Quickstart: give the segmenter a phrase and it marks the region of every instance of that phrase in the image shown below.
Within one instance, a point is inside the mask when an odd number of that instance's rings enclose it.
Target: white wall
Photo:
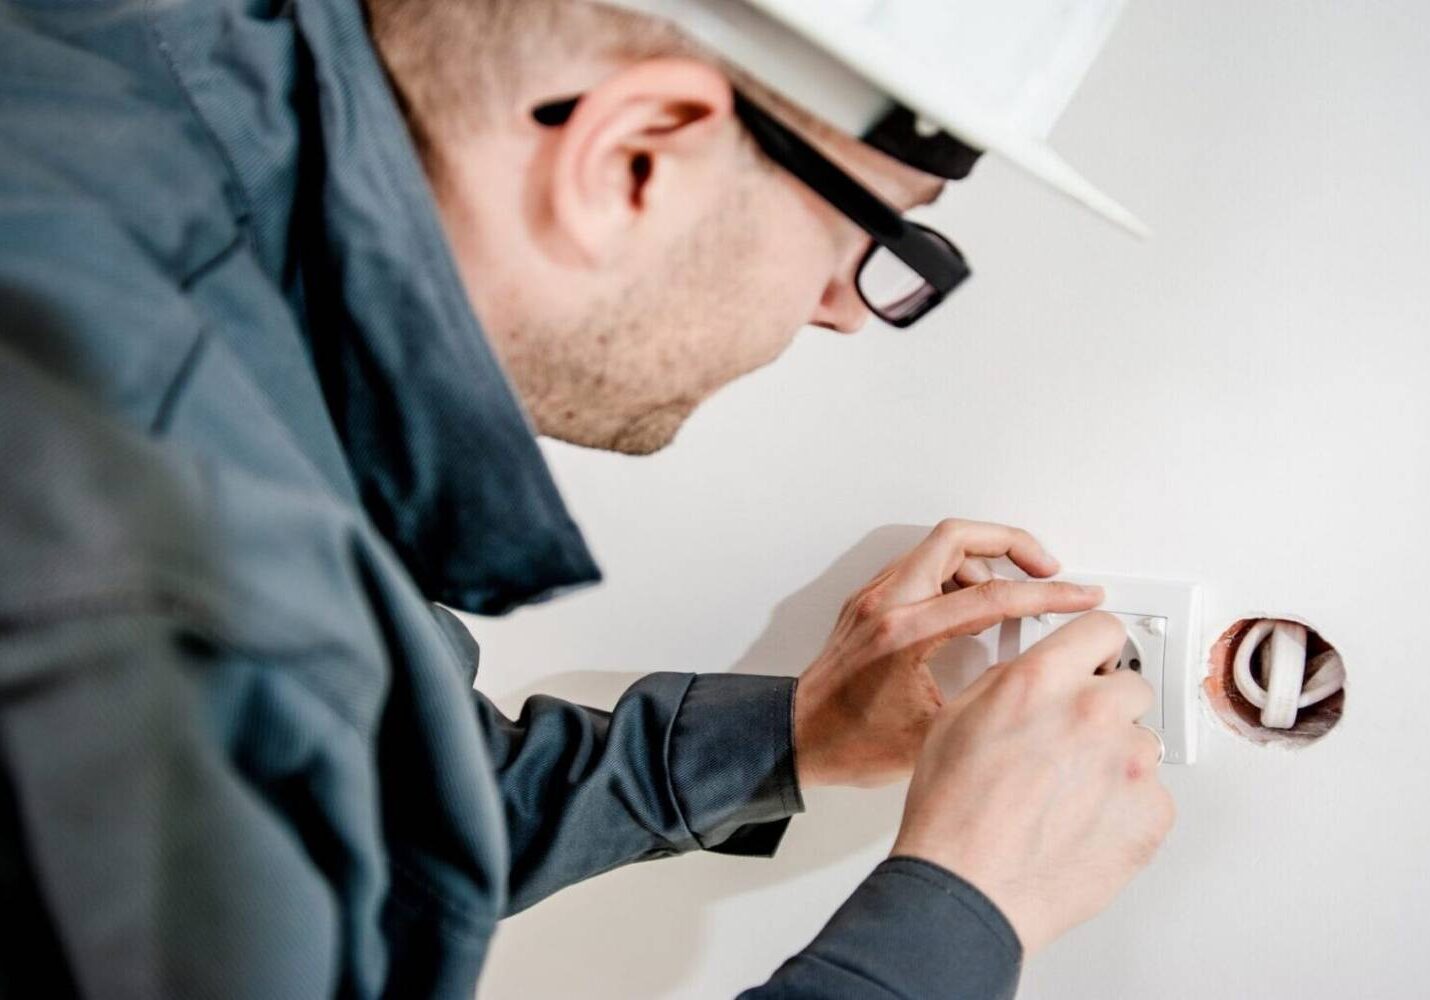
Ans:
[[[1024,975],[1023,998],[1425,997],[1424,946],[1430,938],[1430,814],[1423,740],[1430,704],[1425,573],[1430,563],[1430,488],[1425,437],[1430,424],[1430,5],[1418,0],[1136,1],[1055,137],[1067,155],[1154,225],[1155,240],[1140,246],[989,160],[936,211],[973,260],[978,275],[927,328],[846,338],[808,331],[781,363],[731,388],[700,413],[670,452],[640,461],[550,447],[559,478],[609,578],[602,588],[498,622],[479,621],[485,689],[510,707],[537,688],[606,705],[633,675],[659,669],[798,672],[821,644],[841,598],[914,533],[884,525],[928,525],[946,514],[1007,521],[1036,530],[1070,567],[1201,580],[1208,588],[1206,641],[1244,612],[1301,615],[1341,648],[1350,673],[1345,719],[1326,741],[1298,754],[1251,746],[1204,722],[1200,763],[1164,772],[1180,803],[1180,823],[1155,863],[1108,912],[1035,959]],[[570,891],[503,925],[484,982],[485,998],[723,997],[759,980],[806,941],[891,843],[902,790],[816,792],[774,862],[698,856],[621,871]]]

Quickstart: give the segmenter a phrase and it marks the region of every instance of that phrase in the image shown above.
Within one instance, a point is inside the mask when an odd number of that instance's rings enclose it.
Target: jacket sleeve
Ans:
[[[833,996],[850,1000],[939,997],[954,1000],[1011,1000],[1017,990],[1022,954],[1020,940],[999,909],[975,887],[941,867],[919,859],[895,856],[879,865],[806,948],[783,964],[767,983],[741,994],[741,1000],[822,1000]]]
[[[218,649],[191,621],[175,569],[198,529],[189,503],[152,456],[0,344],[0,539],[4,539],[0,588],[0,996],[213,997],[252,998],[336,993],[342,986],[335,958],[344,948],[342,914],[333,886],[285,819],[239,770],[227,750],[224,719],[239,715],[215,710],[226,695],[238,701],[251,665]],[[337,725],[313,715],[306,720],[309,734]]]
[[[0,634],[0,898],[0,911],[0,995],[61,997],[75,995],[122,998],[327,996],[352,988],[333,959],[344,947],[344,915],[334,889],[285,818],[259,795],[228,759],[203,706],[194,675],[212,668],[178,636],[164,609],[137,610],[130,604],[72,620]]]
[[[527,700],[515,721],[504,716],[486,697],[474,692],[475,707],[499,778],[510,845],[509,913],[518,912],[563,887],[627,863],[702,849],[731,854],[762,856],[773,855],[792,816],[803,808],[796,778],[792,726],[794,678],[660,673],[643,678],[625,692],[612,711],[602,711],[539,695]],[[438,607],[437,618],[475,675],[478,647],[458,618]]]
[[[510,912],[517,912],[569,884],[629,862],[700,848],[739,854],[773,854],[792,814],[802,810],[792,745],[793,679],[735,675],[654,674],[632,685],[609,714],[540,695],[528,699],[516,721],[508,720],[480,693],[474,697],[500,779],[511,843]],[[960,1000],[1011,1000],[1018,986],[1022,945],[1001,911],[979,890],[955,874],[921,859],[896,857],[879,864],[807,947],[783,964],[766,983],[742,994],[741,1000],[882,1000],[939,996]],[[457,617],[437,607],[438,619],[475,674],[479,649]]]

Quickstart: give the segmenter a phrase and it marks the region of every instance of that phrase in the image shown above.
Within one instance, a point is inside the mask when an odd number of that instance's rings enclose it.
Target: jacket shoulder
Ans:
[[[6,152],[0,159],[0,254],[46,249],[47,230],[75,257],[86,252],[85,232],[105,223],[127,237],[129,254],[143,257],[160,272],[182,281],[222,253],[239,235],[233,183],[225,164],[170,70],[168,57],[150,25],[146,5],[128,0],[109,3],[8,5],[0,10],[0,138]],[[104,242],[89,252],[117,252]]]

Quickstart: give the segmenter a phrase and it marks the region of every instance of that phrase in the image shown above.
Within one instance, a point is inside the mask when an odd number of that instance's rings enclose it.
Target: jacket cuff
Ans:
[[[687,689],[672,726],[668,759],[673,793],[688,828],[702,848],[720,853],[753,856],[771,856],[779,845],[791,816],[804,810],[794,762],[793,721],[794,678],[727,674],[696,675]]]
[[[972,1000],[1013,997],[1017,989],[1023,950],[1018,936],[998,907],[970,883],[936,864],[910,857],[894,857],[879,864],[794,963],[803,957],[867,984],[878,984],[894,996],[966,998]]]

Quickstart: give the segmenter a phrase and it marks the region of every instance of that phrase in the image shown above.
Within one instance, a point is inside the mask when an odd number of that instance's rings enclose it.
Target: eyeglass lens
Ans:
[[[921,275],[885,246],[875,245],[863,263],[857,277],[858,289],[867,306],[884,321],[892,323],[910,322],[922,315],[942,297],[941,293]],[[946,239],[929,227],[919,226],[924,230],[951,247]]]
[[[936,291],[925,279],[885,247],[876,247],[865,263],[858,277],[859,290],[867,305],[882,318],[889,320],[906,317],[919,310]]]

